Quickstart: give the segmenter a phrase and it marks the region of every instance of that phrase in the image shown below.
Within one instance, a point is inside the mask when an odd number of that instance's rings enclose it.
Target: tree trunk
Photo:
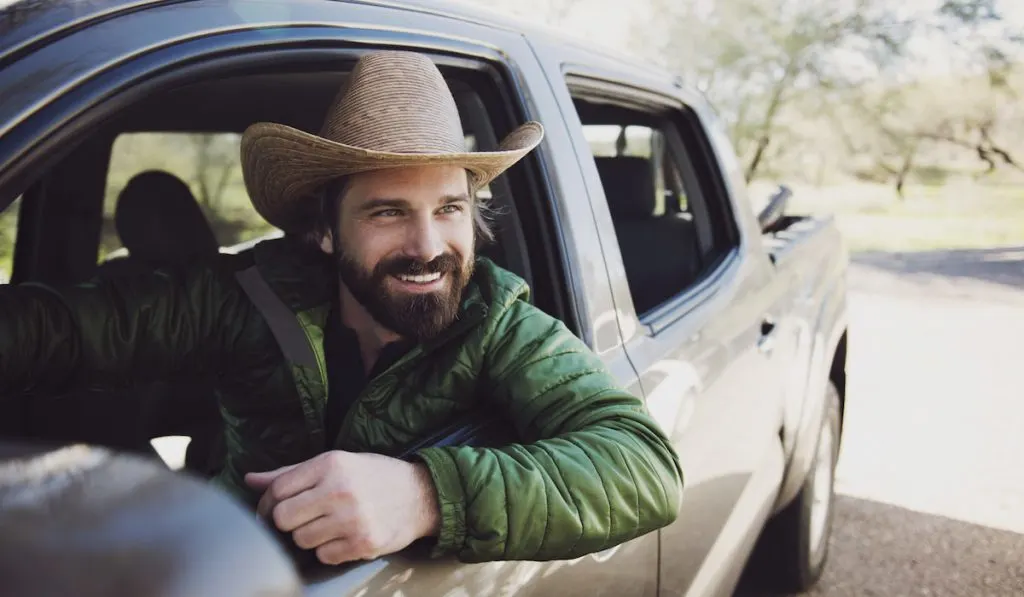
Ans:
[[[984,144],[986,151],[985,150],[986,157],[981,158],[989,162],[990,166],[990,172],[996,168],[995,163],[991,159],[991,154],[998,156],[1005,164],[1020,170],[1024,171],[1024,168],[1015,161],[1008,151],[997,146],[990,136],[990,124],[979,126],[979,130],[982,138],[982,142],[979,146],[979,153],[981,153],[980,147]]]
[[[770,143],[771,138],[767,135],[762,135],[758,140],[758,144],[750,163],[747,168],[745,175],[745,179],[747,183],[750,183],[754,176],[763,158],[764,154]]]
[[[758,140],[757,148],[746,169],[745,178],[748,183],[752,180],[762,162],[764,154],[770,143],[775,118],[782,104],[782,97],[795,72],[797,57],[792,56],[785,70],[773,90],[769,105],[761,128],[761,134]]]
[[[983,161],[988,165],[987,170],[980,176],[985,176],[989,175],[995,171],[997,167],[997,165],[990,155],[988,150],[983,145],[979,144],[975,149],[979,159]]]
[[[897,174],[896,187],[897,194],[901,200],[905,200],[904,187],[907,178],[913,167],[913,161],[916,155],[918,145],[915,143],[904,153],[902,166]]]
[[[231,174],[235,166],[229,162],[221,166],[221,170],[214,193],[212,194],[210,207],[215,210],[219,207],[228,182]]]
[[[200,192],[199,202],[203,207],[208,209],[212,207],[211,202],[210,191],[206,176],[210,145],[212,142],[212,137],[205,135],[196,135],[194,138],[196,152],[195,173],[195,179],[198,184]]]

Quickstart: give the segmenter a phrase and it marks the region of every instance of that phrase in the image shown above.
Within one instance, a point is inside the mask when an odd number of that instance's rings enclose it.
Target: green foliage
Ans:
[[[1024,246],[1024,188],[1017,186],[951,182],[940,185],[907,184],[906,200],[894,201],[894,191],[888,185],[868,184],[849,184],[817,188],[800,185],[795,186],[791,209],[792,213],[828,214],[834,217],[852,251],[911,251]]]
[[[945,184],[952,173],[948,169],[938,166],[923,166],[913,170],[914,177],[922,184],[930,186],[941,186]]]
[[[4,211],[0,212],[0,283],[4,283],[12,271],[12,264],[14,248],[16,236],[16,229],[20,199],[19,197],[9,206]]]
[[[937,11],[942,15],[962,24],[974,24],[999,20],[1001,16],[995,5],[994,0],[944,0]]]
[[[722,0],[718,2],[651,0],[659,22],[637,23],[637,41],[647,53],[703,91],[722,118],[750,179],[770,176],[817,183],[851,177],[901,184],[913,175],[938,180],[972,162],[976,171],[988,176],[1000,169],[1024,171],[1024,116],[1018,106],[1024,87],[1020,57],[1024,55],[1024,34],[1005,21],[993,0],[946,0],[931,13],[913,14],[903,5],[882,0],[852,0],[848,2],[819,2],[812,0]],[[936,53],[948,57],[948,74],[921,74],[926,65],[937,62]]]

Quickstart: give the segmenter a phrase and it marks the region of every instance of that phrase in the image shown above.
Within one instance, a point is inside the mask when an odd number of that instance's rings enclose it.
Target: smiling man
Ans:
[[[490,236],[477,191],[539,145],[544,131],[538,123],[527,123],[509,135],[495,152],[467,152],[456,104],[440,72],[429,59],[411,52],[378,52],[359,60],[316,135],[271,122],[252,125],[242,139],[244,181],[256,208],[268,221],[288,232],[285,239],[260,243],[242,271],[193,268],[70,288],[60,293],[36,287],[0,289],[0,395],[29,387],[114,383],[190,374],[217,377],[228,451],[219,482],[253,507],[296,547],[328,564],[379,557],[429,537],[437,554],[454,554],[466,561],[570,559],[612,547],[668,524],[676,518],[682,479],[677,456],[638,398],[620,389],[601,361],[559,321],[530,305],[524,281],[474,253],[476,244]],[[457,446],[412,449],[437,431],[475,409],[501,414],[523,442],[496,448]]]

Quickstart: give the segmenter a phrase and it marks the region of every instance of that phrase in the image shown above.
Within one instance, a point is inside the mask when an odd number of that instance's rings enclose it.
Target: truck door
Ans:
[[[661,595],[713,594],[729,586],[771,507],[784,470],[779,432],[782,418],[782,379],[773,366],[782,300],[767,255],[743,240],[715,159],[696,113],[677,100],[583,76],[569,75],[569,88],[579,120],[577,142],[585,143],[594,159],[580,165],[600,187],[590,190],[627,355],[637,371],[649,408],[670,435],[682,461],[684,476],[683,502],[677,522],[662,531]]]

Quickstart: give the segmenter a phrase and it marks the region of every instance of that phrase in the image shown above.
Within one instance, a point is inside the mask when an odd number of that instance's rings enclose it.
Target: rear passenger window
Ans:
[[[236,252],[258,238],[279,235],[279,231],[264,220],[252,206],[243,183],[239,153],[240,135],[235,133],[195,133],[135,132],[118,135],[113,146],[104,200],[104,218],[99,258],[100,262],[127,257],[134,250],[142,256],[157,256],[177,252],[199,251],[202,247],[217,252]]]
[[[610,102],[607,97],[591,101],[584,91],[573,99],[583,127],[583,132],[592,152],[613,223],[636,312],[642,316],[673,300],[705,277],[734,245],[727,231],[722,228],[721,206],[714,205],[715,190],[703,177],[699,144],[686,134],[684,113],[670,109],[646,109]]]
[[[665,138],[662,131],[643,126],[595,125],[584,125],[583,129],[599,168],[599,172],[622,167],[613,164],[623,164],[629,161],[642,162],[650,169],[649,173],[653,187],[653,216],[662,217],[669,212],[681,213],[685,219],[693,219],[689,213],[684,191],[680,185],[681,176],[678,170],[670,160],[665,147]],[[617,181],[610,181],[614,187]],[[606,181],[603,174],[602,183]],[[635,158],[630,160],[621,158]]]
[[[20,195],[5,209],[0,214],[0,284],[9,284],[13,270],[13,259],[17,234],[17,227],[19,207],[21,202]]]

